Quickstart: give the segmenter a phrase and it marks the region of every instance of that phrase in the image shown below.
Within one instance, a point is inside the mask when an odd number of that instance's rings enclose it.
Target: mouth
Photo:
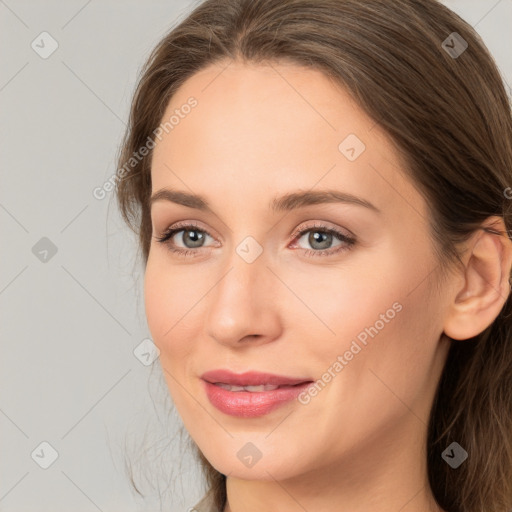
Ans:
[[[215,385],[227,386],[231,386],[233,391],[240,390],[236,388],[246,388],[246,390],[255,392],[272,390],[282,387],[290,387],[308,382],[314,380],[308,377],[302,378],[298,378],[279,375],[264,372],[250,371],[241,374],[237,374],[230,371],[231,370],[213,370],[205,373],[200,377],[205,381]],[[261,389],[261,386],[267,386],[268,389]],[[271,389],[270,386],[276,386]]]
[[[226,383],[218,382],[212,382],[212,384],[226,390],[234,392],[238,392],[245,391],[255,393],[260,392],[273,391],[278,389],[289,388],[293,388],[313,381],[305,381],[294,385],[274,385],[270,384],[254,385],[247,385],[243,386],[235,385],[231,385]]]
[[[314,382],[311,378],[294,378],[258,372],[249,372],[242,374],[235,374],[226,370],[216,370],[203,374],[201,377],[204,383],[206,395],[212,405],[224,414],[242,418],[252,418],[265,415],[279,407],[294,400]]]

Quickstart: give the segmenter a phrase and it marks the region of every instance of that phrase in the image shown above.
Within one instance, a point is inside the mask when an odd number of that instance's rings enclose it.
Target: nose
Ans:
[[[264,253],[251,263],[244,260],[234,249],[232,254],[219,274],[219,280],[209,295],[208,311],[205,326],[208,335],[219,343],[233,348],[258,345],[268,343],[278,338],[281,331],[280,311],[276,289],[279,283],[273,272],[268,268]]]

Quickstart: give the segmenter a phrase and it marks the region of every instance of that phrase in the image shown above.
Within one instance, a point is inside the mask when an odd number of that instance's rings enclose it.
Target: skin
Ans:
[[[199,104],[156,144],[152,162],[152,192],[170,188],[202,195],[210,202],[213,214],[160,199],[151,206],[153,236],[145,277],[146,314],[171,396],[188,432],[214,467],[227,476],[228,512],[282,511],[420,512],[441,510],[434,502],[427,478],[426,443],[428,416],[450,344],[446,334],[461,340],[479,333],[496,318],[509,292],[508,279],[512,257],[511,244],[480,230],[466,245],[463,260],[465,268],[442,279],[428,230],[429,213],[424,199],[404,173],[397,147],[346,93],[318,72],[290,64],[254,65],[231,62],[208,67],[187,80],[169,102],[164,120],[194,95]],[[260,418],[236,418],[220,412],[209,402],[199,376],[207,370],[226,368],[238,373],[253,370],[318,380],[349,347],[358,334],[374,324],[397,302],[403,307],[306,406],[294,400]],[[287,192],[334,189],[371,201],[381,212],[353,204],[323,203],[274,214],[269,207],[270,200]],[[331,255],[306,255],[321,249],[304,234],[293,237],[294,230],[312,228],[319,223],[357,237],[351,249],[333,253],[343,243],[335,238],[325,246]],[[197,256],[179,256],[155,238],[180,221],[192,221],[208,233],[201,248],[190,244],[190,230],[177,233],[172,239],[176,245],[196,252]],[[356,134],[367,148],[355,161],[349,161],[337,147],[350,134]],[[264,252],[250,264],[235,249],[248,235],[257,240]],[[249,469],[238,459],[237,452],[250,441],[261,451],[261,459]]]

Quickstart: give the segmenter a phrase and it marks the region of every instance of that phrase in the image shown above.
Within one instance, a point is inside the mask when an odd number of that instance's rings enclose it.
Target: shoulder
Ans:
[[[215,507],[212,494],[208,493],[194,506],[187,512],[223,512],[216,507]]]

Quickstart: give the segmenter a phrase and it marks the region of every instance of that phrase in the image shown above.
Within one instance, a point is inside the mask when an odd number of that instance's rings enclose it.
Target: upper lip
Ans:
[[[228,385],[245,386],[253,386],[269,384],[272,385],[283,386],[287,385],[290,386],[312,381],[308,378],[296,378],[260,372],[252,371],[239,374],[234,373],[228,370],[220,369],[206,372],[201,376],[202,379],[213,384],[218,383],[223,383]]]

